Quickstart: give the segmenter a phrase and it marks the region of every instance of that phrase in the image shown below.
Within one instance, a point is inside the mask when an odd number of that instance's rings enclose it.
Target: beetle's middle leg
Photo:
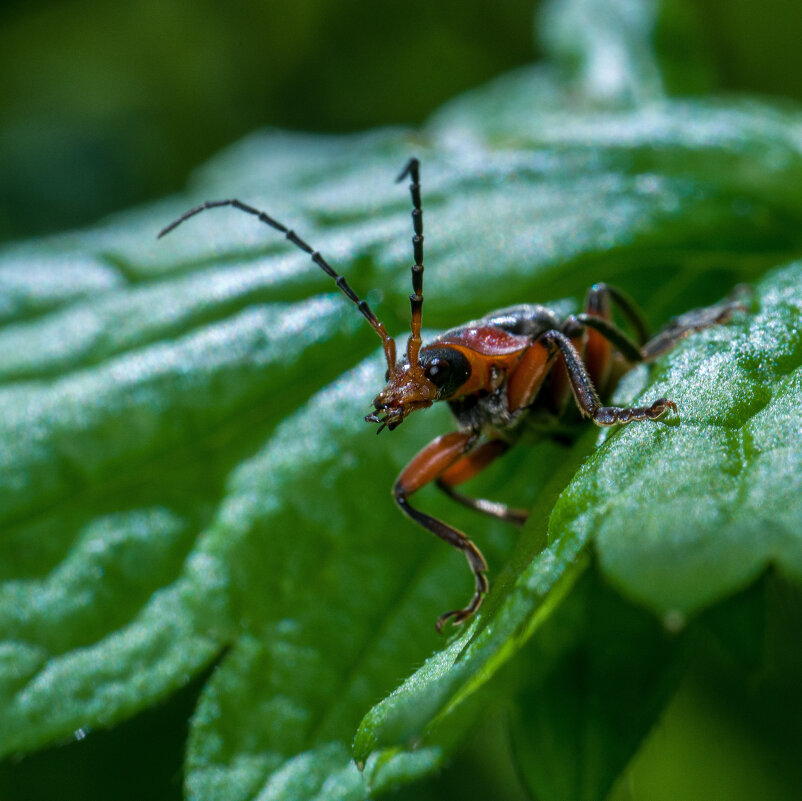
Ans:
[[[612,374],[613,362],[612,346],[616,348],[629,363],[642,362],[641,347],[648,339],[648,332],[643,315],[631,299],[619,290],[604,283],[596,283],[590,287],[586,295],[583,312],[568,319],[561,329],[567,336],[572,336],[571,328],[578,322],[586,332],[584,346],[580,349],[586,367],[595,385],[600,391],[605,392],[616,379]],[[613,305],[621,312],[635,334],[636,342],[613,322]]]
[[[586,349],[585,361],[592,376],[599,382],[600,371],[593,369],[591,347],[600,348],[602,339],[616,347],[624,358],[630,363],[649,362],[669,351],[688,335],[726,322],[737,312],[746,310],[751,291],[744,285],[736,286],[732,293],[720,302],[711,306],[694,309],[672,319],[652,338],[648,338],[642,318],[633,303],[617,290],[603,284],[597,284],[589,291],[584,312],[572,318],[589,329],[589,339]],[[622,310],[637,332],[638,344],[612,322],[610,299]]]
[[[418,453],[402,472],[394,484],[393,493],[396,502],[405,514],[420,525],[464,553],[475,579],[474,596],[466,607],[444,613],[437,619],[436,628],[440,633],[444,624],[452,618],[455,626],[472,615],[479,607],[489,588],[486,576],[487,566],[483,556],[474,543],[464,534],[455,528],[412,507],[407,498],[418,490],[437,479],[474,446],[476,435],[469,432],[452,432],[436,439]]]
[[[529,513],[524,510],[512,508],[502,503],[479,498],[472,498],[453,489],[472,478],[509,449],[509,444],[499,439],[487,442],[460,458],[446,470],[437,480],[437,486],[451,498],[466,507],[491,517],[520,526],[525,524]]]

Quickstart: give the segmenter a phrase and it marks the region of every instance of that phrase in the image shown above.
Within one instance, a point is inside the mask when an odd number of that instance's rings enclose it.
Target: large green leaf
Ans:
[[[798,494],[802,460],[797,440],[801,431],[797,413],[802,396],[802,290],[802,264],[797,262],[765,279],[759,286],[758,310],[745,322],[696,336],[661,370],[648,392],[674,397],[681,410],[681,424],[651,433],[638,426],[622,431],[589,459],[553,510],[552,535],[594,536],[602,568],[616,587],[662,615],[687,615],[749,583],[771,563],[796,580],[802,579],[802,505]]]
[[[727,326],[694,336],[663,361],[647,383],[646,371],[631,374],[618,396],[621,402],[647,403],[659,396],[675,398],[680,420],[652,426],[630,426],[612,433],[585,463],[559,499],[548,522],[549,546],[532,560],[543,531],[537,507],[511,566],[524,565],[516,576],[500,582],[478,621],[373,710],[362,723],[355,744],[356,757],[364,762],[372,752],[394,753],[410,743],[427,748],[450,736],[450,718],[478,691],[506,682],[495,677],[525,644],[538,655],[524,682],[533,701],[518,739],[540,736],[542,767],[531,759],[524,762],[539,798],[603,798],[657,712],[643,685],[632,701],[632,711],[651,715],[623,730],[619,756],[612,753],[616,740],[609,727],[627,719],[627,700],[616,680],[638,687],[648,675],[660,698],[671,670],[670,643],[660,646],[657,620],[617,602],[621,609],[611,613],[571,587],[587,562],[574,560],[581,547],[593,540],[602,576],[629,597],[658,613],[669,633],[683,630],[688,616],[743,589],[772,565],[796,581],[801,579],[799,425],[795,410],[802,401],[800,320],[802,309],[802,264],[795,263],[770,275],[758,285],[757,312]],[[580,697],[571,673],[580,664],[589,697]],[[585,610],[593,608],[593,624],[584,622]],[[556,755],[542,745],[557,740]],[[588,672],[600,686],[588,685]],[[566,608],[565,589],[573,592]]]
[[[186,761],[187,792],[195,799],[365,799],[436,769],[462,740],[479,705],[522,688],[520,749],[541,759],[526,776],[543,798],[600,798],[633,752],[663,701],[677,641],[659,628],[664,619],[677,632],[688,618],[749,584],[771,564],[796,581],[800,577],[798,448],[800,266],[760,275],[802,251],[800,114],[759,103],[668,100],[649,76],[660,71],[633,24],[614,45],[646,69],[644,85],[604,96],[581,76],[577,83],[538,68],[519,72],[449,104],[421,131],[386,130],[344,137],[257,133],[200,170],[188,195],[115,218],[95,229],[15,246],[0,253],[0,430],[5,444],[0,457],[0,752],[14,755],[122,720],[168,695],[217,659],[193,717]],[[490,562],[493,590],[477,618],[445,644],[432,630],[435,617],[466,598],[471,585],[462,558],[409,524],[395,509],[388,488],[416,449],[452,425],[442,408],[414,416],[399,431],[378,437],[361,420],[383,378],[375,337],[319,270],[266,226],[233,211],[208,212],[157,243],[155,233],[192,202],[233,194],[266,209],[315,245],[370,301],[393,332],[406,330],[410,225],[408,195],[391,181],[413,151],[423,160],[426,231],[426,325],[451,326],[503,304],[581,296],[598,279],[623,285],[643,304],[652,323],[724,295],[737,281],[757,282],[755,310],[729,325],[691,337],[652,369],[634,371],[619,390],[619,400],[674,397],[680,418],[612,432],[594,452],[598,433],[590,429],[570,448],[546,441],[517,449],[476,482],[482,493],[534,508],[521,537],[423,491],[420,503],[475,535]],[[630,643],[646,640],[654,646],[639,667],[650,702],[644,712],[615,702],[615,677]],[[585,613],[590,586],[621,619],[594,632]],[[570,701],[577,665],[597,666],[587,694]],[[593,735],[579,760],[571,745],[586,724]],[[600,643],[609,639],[621,647],[604,655]]]

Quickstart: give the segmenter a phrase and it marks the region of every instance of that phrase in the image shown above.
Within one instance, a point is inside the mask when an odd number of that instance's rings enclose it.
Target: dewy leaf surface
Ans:
[[[359,760],[375,755],[358,783],[337,743],[348,743],[347,718],[355,722],[384,670],[392,670],[398,662],[379,663],[372,681],[367,666],[324,658],[322,654],[401,654],[385,644],[385,628],[364,630],[361,643],[348,644],[365,625],[361,618],[379,619],[378,611],[392,609],[392,637],[405,634],[408,643],[421,644],[426,640],[425,612],[397,597],[392,580],[380,581],[377,566],[367,572],[376,584],[365,586],[365,573],[345,583],[359,587],[360,603],[348,608],[347,623],[327,624],[325,616],[348,606],[348,597],[335,601],[336,587],[329,588],[328,602],[289,583],[285,592],[273,596],[261,648],[254,642],[225,662],[201,702],[189,751],[189,781],[193,794],[211,798],[230,791],[234,797],[294,797],[298,786],[282,796],[284,762],[299,751],[305,754],[297,770],[317,775],[318,761],[340,752],[342,761],[335,785],[346,797],[360,797],[432,767],[444,750],[436,745],[410,765],[411,774],[396,766],[414,755],[394,749],[452,703],[506,661],[537,624],[540,602],[577,553],[567,537],[556,553],[547,552],[519,579],[510,597],[522,599],[499,613],[506,623],[478,638],[461,672],[449,656],[435,657],[427,681],[417,683],[409,701],[391,702],[397,715],[381,716],[381,730],[368,719],[357,740],[356,755]],[[545,288],[566,286],[561,263],[572,259],[571,291],[592,280],[585,257],[599,248],[616,251],[604,270],[642,273],[638,255],[663,243],[663,234],[677,248],[683,228],[689,238],[672,276],[674,283],[656,302],[676,309],[671,292],[694,298],[721,291],[739,276],[749,275],[760,261],[766,223],[785,237],[785,222],[770,223],[774,211],[756,215],[751,229],[732,225],[732,195],[717,183],[708,197],[705,183],[684,178],[637,177],[622,173],[584,171],[578,179],[557,152],[553,164],[528,162],[536,154],[515,148],[499,149],[497,162],[479,153],[476,141],[462,153],[468,164],[482,163],[482,178],[458,177],[438,162],[436,149],[428,160],[427,231],[437,230],[438,214],[447,215],[450,224],[427,240],[427,260],[437,265],[437,276],[454,290],[445,303],[467,315],[481,313],[471,300],[477,292],[492,306],[516,300],[524,290],[511,291],[511,280],[519,287],[535,281]],[[380,546],[376,564],[392,565],[394,577],[403,565],[396,537],[390,551],[374,532],[397,531],[396,513],[385,500],[385,519],[370,527],[364,508],[357,523],[342,510],[360,480],[335,479],[324,520],[303,521],[312,511],[294,512],[292,552],[280,557],[267,535],[261,546],[272,550],[244,561],[259,568],[259,579],[238,579],[237,586],[264,586],[267,566],[275,561],[318,589],[319,553],[304,563],[304,541],[319,542],[324,524],[329,537],[353,549],[345,560],[353,565]],[[752,236],[753,254],[719,263],[693,253],[701,229],[708,231],[707,242],[727,243]],[[500,215],[505,247],[483,259],[480,254],[495,242],[476,235],[490,208]],[[337,416],[316,410],[312,416],[318,423],[309,441],[337,441]],[[450,586],[457,593],[462,576],[443,573],[429,591],[417,590],[418,597],[443,597]],[[365,197],[352,192],[350,180],[343,189],[343,207],[352,218],[364,212]],[[401,249],[378,247],[375,258],[382,272],[405,257]],[[307,495],[307,476],[321,472],[315,460],[327,454],[304,450],[312,464],[294,479]],[[380,445],[371,445],[371,454],[353,442],[339,447],[358,454],[359,465],[371,464]],[[299,673],[296,636],[307,644],[303,656],[319,668]],[[249,532],[287,527],[250,518],[244,526]],[[378,467],[367,471],[377,483],[389,488],[394,471],[383,475]],[[441,319],[436,286],[426,292],[435,320]],[[345,675],[347,684],[340,686],[325,677],[330,669]],[[698,283],[690,292],[680,278],[684,268]],[[239,156],[251,161],[259,142],[244,146]],[[278,627],[282,620],[304,621],[298,631]],[[322,792],[323,779],[305,790],[311,798]],[[534,193],[520,184],[528,174],[539,189]],[[271,457],[276,472],[286,473],[285,462]],[[251,699],[246,710],[237,710],[237,697]],[[363,543],[355,535],[366,528],[374,529]],[[381,742],[392,747],[381,755],[374,753]],[[290,446],[282,441],[274,453],[284,453]],[[418,538],[410,547],[431,548]],[[706,266],[713,274],[699,278]],[[265,488],[254,495],[270,497]],[[324,616],[316,623],[306,615]],[[356,417],[356,409],[341,415]],[[540,221],[533,235],[532,220]],[[331,722],[322,729],[318,719]]]
[[[546,533],[545,520],[595,435],[568,451],[548,442],[510,454],[482,481],[482,493],[537,507],[522,538],[422,492],[421,505],[472,533],[489,559],[494,589],[477,621],[444,646],[431,627],[437,614],[465,600],[470,586],[463,559],[401,518],[388,493],[394,477],[417,448],[452,425],[443,410],[433,410],[378,438],[362,421],[382,377],[376,339],[318,268],[250,216],[219,210],[199,217],[157,243],[155,233],[189,206],[208,198],[237,196],[269,211],[317,247],[371,303],[393,333],[408,329],[409,195],[391,181],[412,153],[422,158],[426,234],[426,324],[434,329],[455,325],[506,304],[577,297],[595,280],[620,284],[643,304],[653,326],[799,255],[802,182],[800,115],[760,103],[676,102],[645,86],[606,105],[590,84],[578,109],[565,103],[573,86],[539,68],[522,71],[447,105],[422,131],[388,130],[337,138],[268,132],[252,136],[201,169],[187,195],[111,219],[96,228],[0,251],[0,607],[0,753],[20,753],[126,717],[168,695],[217,658],[221,660],[201,695],[187,750],[187,786],[193,799],[364,799],[427,773],[459,742],[471,704],[527,642],[536,641],[590,562],[583,547],[593,537],[602,571],[627,595],[657,611],[687,614],[741,586],[771,563],[799,577],[797,437],[799,310],[796,265],[760,284],[756,315],[690,340],[648,374],[638,373],[620,390],[649,399],[672,392],[683,413],[681,425],[644,426],[613,433],[562,496]],[[699,524],[664,537],[658,504],[664,501]],[[722,494],[713,502],[700,497],[702,467]],[[567,645],[544,647],[544,669],[561,662]],[[646,559],[678,566],[656,579]],[[623,523],[641,519],[643,542]],[[418,674],[391,692],[435,650]]]
[[[758,286],[754,300],[757,310],[723,327],[692,336],[662,362],[650,387],[633,396],[624,390],[646,379],[644,372],[633,374],[617,400],[642,406],[661,396],[675,398],[680,410],[680,422],[625,427],[612,433],[586,462],[559,499],[549,521],[549,547],[527,564],[514,581],[504,580],[476,623],[367,715],[355,740],[355,756],[364,762],[375,752],[391,753],[409,742],[438,743],[450,715],[496,674],[530,637],[546,652],[540,632],[564,593],[555,592],[555,580],[582,567],[571,562],[584,544],[593,541],[603,575],[628,596],[660,615],[672,631],[682,627],[687,616],[742,589],[772,565],[798,582],[802,560],[799,443],[802,431],[796,410],[802,401],[802,264],[797,262],[766,277]],[[534,788],[549,798],[601,798],[604,794],[580,771],[564,780],[576,783],[571,791],[547,784],[542,771]],[[526,551],[537,534],[530,525],[519,548]],[[587,769],[604,772],[592,755]],[[565,658],[560,648],[550,656],[556,661]],[[614,773],[600,787],[609,789]],[[560,716],[550,711],[551,726]],[[537,684],[535,675],[528,675],[529,685]],[[538,670],[549,669],[540,659]],[[592,653],[603,653],[597,643]]]
[[[802,423],[798,414],[802,397],[802,267],[799,261],[765,278],[758,286],[756,312],[740,322],[693,337],[670,359],[645,397],[667,396],[677,400],[681,423],[652,432],[634,426],[618,432],[586,462],[555,508],[550,532],[553,537],[594,535],[603,573],[628,595],[661,614],[676,613],[685,616],[740,589],[771,565],[797,580],[802,579],[802,506],[800,495]]]

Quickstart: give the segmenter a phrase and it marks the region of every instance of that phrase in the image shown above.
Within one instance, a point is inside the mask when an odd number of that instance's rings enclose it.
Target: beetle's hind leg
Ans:
[[[649,338],[648,329],[643,314],[631,298],[619,289],[604,283],[595,283],[587,292],[584,311],[587,315],[606,320],[612,320],[612,306],[616,306],[635,332],[638,344],[643,345]]]
[[[644,345],[642,352],[644,361],[650,361],[669,351],[679,342],[690,334],[728,321],[737,312],[747,311],[752,294],[751,289],[745,285],[737,285],[727,298],[715,305],[695,309],[673,318],[650,340]]]

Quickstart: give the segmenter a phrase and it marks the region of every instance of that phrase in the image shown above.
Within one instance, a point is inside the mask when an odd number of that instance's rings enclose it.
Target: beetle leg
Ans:
[[[585,302],[585,313],[591,316],[612,321],[611,304],[615,305],[630,324],[636,333],[639,345],[643,345],[649,339],[648,328],[642,313],[631,299],[620,290],[604,283],[595,283],[588,291]]]
[[[581,351],[585,365],[595,385],[602,391],[606,391],[615,380],[611,373],[614,366],[612,350],[614,345],[628,363],[642,362],[641,347],[648,338],[648,333],[645,321],[640,311],[631,299],[619,290],[604,283],[597,283],[590,287],[587,293],[583,312],[572,319],[582,324],[587,332],[584,347]],[[614,324],[612,310],[613,305],[617,308],[628,322],[635,334],[635,341]]]
[[[524,524],[529,516],[527,511],[508,507],[506,504],[478,498],[473,498],[456,491],[454,487],[467,481],[472,478],[509,449],[509,443],[496,439],[483,444],[470,453],[461,457],[444,472],[437,480],[437,487],[454,500],[466,507],[489,516],[520,526]]]
[[[591,343],[593,339],[593,334],[597,334],[608,344],[614,345],[628,362],[637,363],[642,362],[645,358],[642,348],[633,341],[630,337],[611,321],[582,312],[573,318],[587,328],[591,329],[591,336],[588,340],[586,362],[589,361]],[[594,372],[587,363],[589,372]]]
[[[592,383],[601,393],[606,393],[628,367],[627,363],[632,364],[644,361],[642,350],[632,339],[608,318],[588,313],[581,313],[567,318],[561,326],[561,331],[568,336],[579,354]],[[553,372],[552,384],[558,406],[562,407],[568,395],[570,380],[564,365],[560,363]],[[613,359],[612,346],[615,347],[623,359]],[[586,336],[577,335],[577,331],[583,332]]]
[[[589,290],[584,313],[576,315],[575,319],[592,330],[587,349],[589,352],[595,332],[616,347],[627,361],[634,363],[653,360],[671,349],[681,340],[690,334],[726,322],[738,311],[745,311],[751,291],[744,285],[737,286],[729,296],[717,304],[692,310],[670,320],[653,338],[649,339],[644,322],[634,303],[618,290],[603,284],[596,284]],[[616,304],[638,333],[639,346],[611,321],[610,299]],[[591,367],[591,355],[587,351],[585,360],[591,375],[598,380],[597,373]]]
[[[752,292],[746,285],[737,285],[727,298],[712,306],[695,309],[673,318],[650,340],[645,344],[642,350],[644,361],[650,361],[670,350],[681,340],[690,334],[728,321],[736,312],[745,311]]]
[[[598,395],[586,368],[579,354],[569,338],[559,331],[553,330],[543,334],[539,339],[549,347],[557,348],[562,355],[573,393],[577,404],[581,412],[592,419],[597,425],[606,426],[630,422],[634,420],[657,419],[669,409],[676,411],[675,403],[665,398],[658,399],[650,407],[622,407],[602,406]]]
[[[394,498],[403,512],[414,521],[465,554],[475,580],[475,590],[472,599],[465,608],[444,613],[436,621],[436,630],[441,633],[444,623],[451,618],[456,626],[469,617],[478,609],[489,586],[485,574],[487,566],[482,554],[472,541],[457,529],[412,507],[407,499],[410,495],[439,477],[472,447],[476,440],[476,435],[471,432],[452,432],[436,439],[417,454],[396,480],[393,489]]]

